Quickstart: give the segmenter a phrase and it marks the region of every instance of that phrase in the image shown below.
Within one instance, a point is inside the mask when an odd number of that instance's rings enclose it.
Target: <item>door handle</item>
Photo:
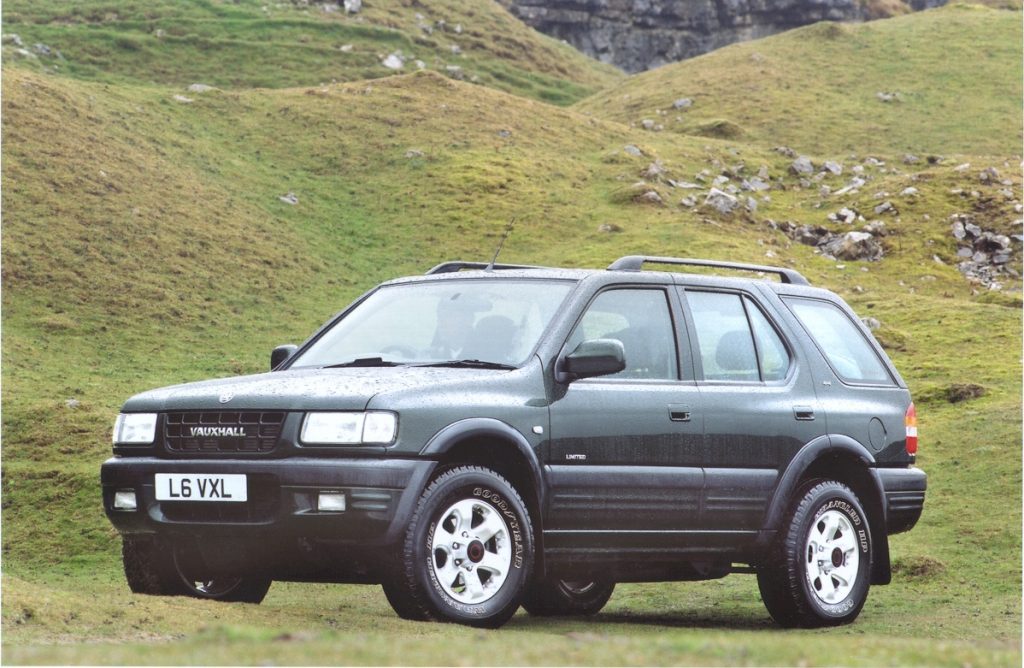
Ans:
[[[808,406],[794,406],[794,415],[796,420],[803,421],[813,421],[815,417],[813,408]]]
[[[682,422],[687,422],[691,421],[691,413],[688,405],[669,405],[669,415],[671,421]]]

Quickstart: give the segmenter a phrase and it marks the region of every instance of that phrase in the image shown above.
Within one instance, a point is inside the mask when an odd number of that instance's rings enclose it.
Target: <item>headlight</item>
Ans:
[[[389,444],[394,441],[397,430],[397,415],[388,412],[314,412],[306,415],[301,434],[301,442],[309,444]]]
[[[157,413],[123,413],[118,416],[115,424],[112,439],[114,444],[149,444],[154,442],[157,419]]]

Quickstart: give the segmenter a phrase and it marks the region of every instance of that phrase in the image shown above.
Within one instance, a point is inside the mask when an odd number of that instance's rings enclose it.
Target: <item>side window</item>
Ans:
[[[785,379],[790,365],[790,356],[784,344],[779,335],[758,307],[749,298],[743,297],[754,336],[763,381],[776,381]]]
[[[696,330],[704,378],[708,380],[747,381],[760,381],[757,356],[751,332],[740,296],[736,294],[711,292],[687,291],[686,296]]]
[[[868,342],[847,315],[837,306],[826,301],[795,298],[787,298],[786,302],[818,346],[838,375],[845,381],[881,384],[892,384],[892,378]]]
[[[676,343],[666,292],[656,289],[613,289],[596,296],[569,339],[566,351],[571,351],[584,340],[599,339],[616,339],[623,342],[627,367],[621,372],[606,378],[678,379]]]

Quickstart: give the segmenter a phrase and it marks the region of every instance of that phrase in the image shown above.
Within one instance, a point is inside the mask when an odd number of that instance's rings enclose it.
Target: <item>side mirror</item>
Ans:
[[[625,369],[626,365],[624,346],[621,341],[614,339],[594,339],[581,342],[574,351],[565,357],[562,370],[570,382],[577,379],[615,374]]]
[[[299,347],[293,344],[285,344],[274,348],[271,354],[270,369],[273,370],[279,366],[293,355]]]

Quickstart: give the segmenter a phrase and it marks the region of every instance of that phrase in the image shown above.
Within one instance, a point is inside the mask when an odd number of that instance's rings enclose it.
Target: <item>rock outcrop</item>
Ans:
[[[759,38],[818,21],[858,21],[873,17],[872,3],[861,0],[498,0],[523,21],[540,31],[566,41],[585,53],[604,62],[611,63],[630,73],[641,71],[710,51],[734,42]],[[920,9],[944,4],[946,0],[907,0],[907,8]]]

